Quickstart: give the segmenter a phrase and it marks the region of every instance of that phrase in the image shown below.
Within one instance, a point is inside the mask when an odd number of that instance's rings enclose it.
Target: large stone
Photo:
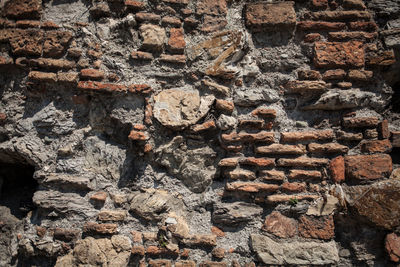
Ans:
[[[209,186],[213,179],[216,172],[216,154],[212,148],[206,145],[199,147],[189,147],[182,136],[177,136],[170,142],[158,148],[155,152],[157,162],[166,168],[169,173],[175,176],[179,179],[193,192],[202,192]]]
[[[336,67],[362,67],[365,61],[363,56],[365,55],[362,42],[354,41],[349,42],[317,42],[315,45],[315,53],[314,64],[318,67],[327,67],[331,68]]]
[[[392,171],[392,160],[389,154],[377,154],[375,155],[354,155],[345,157],[345,168],[346,178],[354,179],[359,180],[371,180],[389,177]]]
[[[233,203],[218,203],[214,205],[214,211],[212,215],[212,219],[214,223],[221,224],[233,225],[241,223],[249,222],[256,217],[262,214],[263,210],[260,206],[254,204],[242,202],[235,202]]]
[[[161,50],[166,40],[166,36],[165,29],[155,25],[149,24],[142,24],[139,29],[141,35],[143,39],[142,46],[144,49],[153,50]]]
[[[294,8],[294,2],[290,1],[285,2],[281,2],[271,3],[264,2],[254,3],[250,3],[246,5],[245,18],[247,27],[248,27],[255,31],[276,31],[282,30],[293,29],[296,24],[296,14]]]
[[[298,233],[298,224],[296,220],[291,218],[289,218],[276,211],[274,211],[265,218],[264,226],[261,228],[265,231],[281,238],[288,238],[296,236]]]
[[[281,265],[325,265],[338,263],[339,259],[338,250],[334,241],[321,243],[317,242],[277,242],[266,236],[255,234],[251,234],[251,244],[253,249],[259,258],[264,264]]]
[[[155,118],[162,124],[167,127],[174,129],[182,129],[193,124],[197,123],[200,119],[206,115],[214,101],[214,97],[212,96],[200,97],[199,92],[194,90],[174,89],[169,89],[163,91],[154,97],[155,104],[153,110]]]
[[[343,190],[345,194],[345,198],[348,204],[356,209],[360,215],[362,215],[378,226],[388,229],[394,229],[400,225],[400,181],[396,180],[385,180],[372,185],[358,186],[343,186]]]

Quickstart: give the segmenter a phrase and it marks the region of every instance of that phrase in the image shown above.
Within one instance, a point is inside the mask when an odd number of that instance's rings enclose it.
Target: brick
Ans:
[[[189,2],[189,0],[161,0],[164,2],[174,4],[187,5]]]
[[[151,241],[149,242],[153,241],[157,241],[157,233],[155,232],[143,232],[142,235],[144,242]]]
[[[352,40],[367,41],[371,41],[375,40],[378,36],[377,32],[368,33],[370,32],[352,31],[354,32],[330,32],[328,35],[329,40],[334,41],[347,41]]]
[[[306,195],[284,195],[276,194],[278,195],[273,195],[267,196],[266,201],[266,202],[273,203],[279,203],[286,202],[286,203],[293,199],[297,199],[298,201],[307,200],[314,200],[320,197],[317,195],[308,194]]]
[[[317,12],[307,13],[307,17],[313,20],[334,21],[342,21],[344,22],[362,20],[369,20],[373,17],[372,16],[368,11],[319,11]]]
[[[104,203],[106,201],[107,197],[107,193],[103,191],[99,191],[101,192],[97,192],[90,196],[90,200],[95,201],[102,202]]]
[[[289,159],[278,159],[277,164],[278,166],[289,167],[319,167],[327,165],[330,161],[327,159],[318,158],[298,157],[299,158]]]
[[[223,16],[227,14],[227,7],[226,0],[199,0],[195,2],[197,2],[196,9],[196,13],[202,15],[200,14],[214,15],[218,16],[223,15]]]
[[[93,222],[87,222],[84,226],[83,230],[85,233],[92,234],[113,234],[117,233],[117,225],[115,224],[100,224]]]
[[[148,246],[146,250],[146,255],[148,256],[157,257],[170,255],[175,257],[178,256],[179,252],[179,250],[170,250],[166,248],[162,247],[154,246]]]
[[[145,248],[143,246],[139,245],[140,246],[133,246],[131,250],[131,254],[134,255],[144,256],[145,254]]]
[[[378,124],[379,138],[384,139],[388,139],[390,136],[389,125],[388,120],[384,119]]]
[[[312,0],[312,5],[314,8],[321,9],[326,9],[328,6],[328,0]]]
[[[183,239],[182,242],[185,245],[192,247],[201,247],[203,246],[208,247],[212,247],[217,245],[216,240],[216,235],[212,234],[193,234],[188,237]]]
[[[42,31],[31,29],[26,30],[22,30],[17,32],[12,32],[6,33],[9,35],[9,39],[13,55],[31,56],[39,56],[42,54],[43,48],[44,33]]]
[[[39,28],[40,26],[40,21],[34,20],[20,20],[16,22],[16,27],[19,28]]]
[[[194,125],[191,129],[194,133],[200,133],[205,131],[214,130],[216,129],[216,125],[214,120],[209,120],[201,124]]]
[[[144,9],[146,5],[145,4],[144,2],[132,0],[125,0],[124,5],[125,3],[126,8],[129,10],[139,11]]]
[[[152,54],[147,52],[139,51],[135,51],[131,52],[131,55],[132,59],[139,60],[153,60],[154,58]]]
[[[98,220],[103,221],[124,221],[126,217],[126,211],[122,210],[102,210],[98,215]]]
[[[90,58],[97,59],[101,58],[103,54],[102,52],[97,50],[91,49],[89,49],[87,53],[87,54]]]
[[[218,237],[224,237],[225,235],[225,233],[219,228],[215,226],[212,226],[211,228],[211,232]]]
[[[345,127],[352,128],[362,128],[377,127],[379,122],[379,119],[376,117],[358,117],[356,118],[343,118],[343,123],[341,124]]]
[[[342,156],[338,156],[330,161],[329,166],[329,168],[332,180],[336,183],[340,183],[344,181],[345,179],[345,168],[344,157]]]
[[[246,132],[236,133],[234,132],[230,134],[222,134],[221,137],[222,141],[227,143],[236,142],[268,142],[272,143],[274,140],[274,133],[272,132],[268,132],[262,131],[258,133],[244,133]]]
[[[57,82],[57,76],[55,73],[43,72],[35,71],[31,71],[28,76],[28,79],[32,81],[43,82],[53,83]]]
[[[363,134],[361,133],[350,133],[342,131],[339,131],[335,134],[337,135],[337,139],[343,141],[359,141],[363,139]]]
[[[134,130],[132,130],[129,135],[128,137],[130,140],[137,141],[145,141],[149,139],[150,138],[147,132],[138,131]]]
[[[300,144],[298,145],[291,145],[275,144],[271,144],[273,145],[257,147],[255,149],[255,153],[260,154],[268,154],[287,155],[301,155],[306,153],[306,148],[305,146]]]
[[[54,233],[53,235],[55,239],[60,240],[65,242],[69,242],[75,240],[79,237],[79,230],[75,229],[57,228],[54,229]]]
[[[315,21],[302,21],[297,23],[297,28],[304,31],[332,31],[341,30],[345,29],[346,25],[345,23],[339,22],[335,22]]]
[[[34,67],[46,69],[51,70],[66,70],[74,68],[76,65],[74,61],[67,60],[61,59],[41,58],[37,58],[39,59],[34,59],[30,60],[30,65]]]
[[[255,116],[262,117],[262,118],[275,119],[276,117],[276,110],[272,109],[262,108],[258,108],[258,109],[253,110],[251,114]]]
[[[161,54],[160,58],[158,59],[162,62],[172,63],[179,64],[185,64],[186,62],[186,56],[184,55],[175,55]]]
[[[286,182],[281,185],[281,190],[287,192],[301,192],[306,191],[306,187],[307,188],[305,183],[293,182]]]
[[[215,103],[215,105],[216,109],[222,112],[227,114],[231,114],[233,112],[234,108],[234,103],[231,101],[219,99],[217,99]]]
[[[196,263],[194,261],[188,260],[183,260],[175,262],[175,267],[196,267]]]
[[[323,68],[348,67],[360,67],[364,66],[365,61],[364,60],[365,55],[363,47],[363,43],[358,41],[352,41],[348,42],[319,42],[315,43],[315,50],[314,63],[316,67]]]
[[[250,182],[236,182],[232,183],[227,183],[226,186],[226,190],[228,191],[232,191],[248,193],[269,192],[273,192],[278,190],[280,186],[273,184],[258,183]]]
[[[367,82],[371,80],[373,76],[373,72],[372,71],[360,70],[350,70],[348,74],[348,79],[354,81],[356,81]]]
[[[115,84],[104,83],[100,82],[90,81],[80,81],[78,84],[77,89],[81,90],[90,91],[109,92],[125,92],[127,91],[127,87],[125,85]]]
[[[44,234],[45,236],[47,230],[46,229],[46,228],[40,226],[36,226],[36,233],[40,238],[44,237]]]
[[[339,80],[344,79],[346,75],[346,71],[345,71],[342,69],[336,69],[332,70],[326,70],[328,71],[324,72],[323,77],[324,80]]]
[[[100,70],[92,69],[82,69],[80,73],[80,77],[83,79],[96,80],[100,80],[104,79],[104,72]]]
[[[255,180],[256,178],[256,174],[252,171],[241,169],[237,169],[230,171],[226,172],[226,176],[230,179],[235,180]]]
[[[347,153],[349,150],[350,149],[346,146],[336,143],[324,143],[326,144],[310,143],[312,144],[308,144],[307,148],[309,152],[313,153],[322,154],[335,154],[340,153],[338,154]]]
[[[400,131],[392,131],[391,134],[391,140],[393,147],[400,147]]]
[[[298,170],[290,170],[290,172],[288,176],[289,179],[297,179],[301,180],[316,179],[320,180],[322,177],[322,175],[320,171],[316,171]]]
[[[363,31],[377,31],[378,29],[378,27],[376,23],[372,21],[365,21],[367,22],[361,21],[358,21],[354,22],[350,22],[348,23],[348,27],[350,30]]]
[[[365,4],[364,4],[363,0],[344,0],[342,4],[345,9],[350,9],[365,10],[366,8]]]
[[[227,263],[225,262],[221,262],[209,261],[205,261],[201,263],[200,262],[199,267],[228,267]]]
[[[243,120],[239,120],[239,125],[238,123],[239,128],[246,128],[259,129],[263,129],[264,125],[264,120],[245,120],[241,119]]]
[[[259,173],[260,178],[266,181],[271,181],[269,180],[278,181],[283,181],[286,177],[285,173],[283,171],[269,170],[261,170]]]
[[[346,179],[348,178],[356,180],[372,180],[379,179],[387,177],[391,174],[392,170],[392,160],[389,154],[376,154],[372,155],[361,155],[345,156],[345,165]]]
[[[389,140],[387,139],[383,140],[376,140],[366,141],[366,140],[361,143],[361,151],[365,153],[387,153],[391,151],[392,150],[392,146]]]
[[[399,262],[400,260],[400,237],[395,233],[391,233],[387,235],[385,239],[385,249],[391,261],[395,262]]]
[[[168,25],[176,27],[181,27],[182,23],[180,19],[176,17],[168,16],[162,18],[161,23],[163,25]]]
[[[323,81],[299,81],[295,80],[297,81],[291,81],[286,84],[285,87],[286,88],[288,93],[303,94],[321,93],[327,90],[327,84]]]
[[[183,53],[184,49],[185,49],[186,43],[184,39],[184,32],[182,28],[171,28],[170,31],[170,37],[168,41],[168,48],[170,52],[175,53]]]
[[[285,216],[280,213],[276,211],[274,211],[267,216],[266,217],[264,223],[262,227],[262,230],[281,238],[290,238],[298,235],[298,225],[296,220]]]
[[[73,35],[70,31],[63,31],[56,30],[52,31],[47,31],[46,33],[45,40],[43,46],[43,56],[49,57],[53,57],[58,58],[63,56],[64,55],[69,43],[72,39]]]
[[[227,24],[228,24],[226,19],[222,17],[217,17],[206,15],[205,15],[203,19],[203,23],[201,29],[202,32],[204,32],[208,33],[220,31],[224,29]],[[187,19],[185,19],[185,24],[187,21]]]
[[[298,76],[299,80],[309,80],[313,81],[316,80],[321,80],[322,78],[322,77],[319,71],[311,70],[299,70],[298,72]]]
[[[320,140],[318,141],[326,140],[330,140],[334,138],[334,134],[332,130],[317,130],[315,131],[295,132],[285,132],[281,133],[281,142],[294,142],[311,141],[315,141]]]
[[[40,18],[42,1],[40,0],[12,0],[6,2],[3,8],[4,15],[9,18],[18,19],[38,19]]]
[[[251,3],[246,4],[245,17],[246,26],[257,32],[264,31],[277,31],[291,29],[295,28],[296,22],[296,14],[294,8],[294,2],[290,1],[285,2],[269,3],[265,2]]]
[[[146,22],[157,23],[161,20],[161,16],[153,13],[141,12],[139,12],[135,14],[135,16],[136,20],[140,22]]]
[[[220,160],[218,164],[219,167],[236,167],[238,165],[239,159],[240,158],[225,158],[221,160]]]
[[[322,38],[322,36],[318,33],[310,33],[306,35],[305,34],[304,41],[304,42],[311,43],[313,43],[321,40]]]
[[[243,165],[247,165],[261,167],[271,167],[275,166],[275,161],[274,159],[266,158],[259,158],[251,157],[248,157],[240,159],[240,164]]]
[[[366,129],[364,132],[364,138],[367,139],[374,139],[378,138],[379,135],[377,130],[375,129]]]
[[[69,57],[76,58],[80,58],[82,54],[82,49],[76,47],[72,47],[67,50],[67,56]]]
[[[43,29],[48,30],[52,30],[60,28],[61,27],[54,22],[52,21],[41,21],[41,23],[40,27]]]
[[[334,223],[332,215],[328,216],[323,216],[317,217],[305,215],[302,215],[299,220],[299,232],[302,237],[309,238],[328,240],[333,239],[335,234],[334,231]]]
[[[390,51],[385,51],[379,52],[375,54],[367,54],[366,59],[366,64],[370,66],[389,66],[395,63],[396,62],[396,58],[393,50],[388,50]]]
[[[58,72],[57,75],[58,82],[63,83],[73,84],[77,84],[79,76],[80,75],[76,72]]]
[[[150,267],[172,267],[172,263],[171,260],[149,260],[148,265]]]
[[[127,87],[129,93],[135,93],[148,94],[152,92],[152,87],[147,84],[132,84]],[[146,108],[147,110],[147,105]]]
[[[223,149],[225,149],[227,151],[235,153],[240,152],[243,148],[243,146],[241,145],[226,145],[222,143],[221,145]]]
[[[210,90],[215,92],[216,93],[222,94],[226,96],[228,96],[230,93],[230,88],[208,80],[207,79],[204,79],[200,82],[202,82],[202,85],[206,87]]]

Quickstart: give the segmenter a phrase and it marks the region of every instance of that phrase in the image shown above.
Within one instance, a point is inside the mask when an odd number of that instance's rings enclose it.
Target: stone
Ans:
[[[386,154],[376,154],[372,155],[361,155],[345,156],[345,168],[346,178],[353,179],[360,181],[365,180],[370,180],[381,179],[387,177],[389,177],[392,171],[392,160],[390,155]]]
[[[400,180],[400,168],[396,168],[398,169],[394,169],[390,177],[390,179],[393,179]]]
[[[264,224],[261,229],[276,236],[282,238],[290,238],[298,235],[298,225],[296,220],[291,218],[289,218],[276,211],[274,211],[267,216],[266,216]]]
[[[218,203],[214,204],[214,207],[212,215],[212,219],[213,223],[217,224],[228,225],[235,225],[248,222],[261,215],[264,210],[259,206],[254,204],[242,202],[235,202],[231,203]]]
[[[322,175],[320,171],[316,171],[300,170],[290,170],[288,177],[290,179],[297,179],[301,180],[314,179],[320,180],[322,177]]]
[[[202,14],[213,15],[218,16],[227,14],[227,5],[226,0],[219,0],[215,1],[211,0],[198,0],[197,3],[196,9],[196,13],[202,15]]]
[[[391,233],[386,236],[385,243],[385,249],[389,256],[391,261],[395,262],[399,262],[400,260],[400,237],[395,233]]]
[[[364,56],[365,56],[362,42],[354,41],[348,42],[319,42],[315,43],[315,52],[314,63],[317,67],[322,68],[347,67],[360,67],[364,66]]]
[[[291,30],[295,27],[296,23],[296,14],[294,8],[294,2],[290,1],[285,2],[267,3],[268,2],[250,3],[246,5],[245,16],[246,26],[257,32],[264,31],[274,31]]]
[[[153,106],[154,117],[163,125],[170,128],[179,130],[196,123],[208,113],[214,101],[214,97],[212,96],[200,97],[198,90],[171,89],[167,89],[154,96],[154,108]]]
[[[273,192],[279,190],[279,185],[261,183],[249,182],[235,182],[233,183],[227,183],[225,187],[227,191],[234,191],[248,193],[269,192]]]
[[[340,183],[344,181],[345,181],[345,164],[344,157],[342,156],[338,156],[330,161],[329,166],[329,168],[332,180],[336,183]]]
[[[335,211],[339,202],[339,200],[335,197],[331,195],[327,195],[326,198],[319,198],[316,200],[309,206],[306,214],[308,215],[319,216],[332,215]]]
[[[385,181],[378,182],[371,185],[349,186],[342,186],[346,202],[360,214],[376,225],[384,228],[390,230],[396,229],[400,224],[400,181],[396,180],[383,180]]]
[[[233,129],[237,124],[237,120],[235,117],[224,115],[226,114],[221,114],[218,119],[216,125],[217,123],[218,128],[219,128],[222,130],[226,130]]]
[[[291,242],[277,242],[270,238],[269,237],[257,234],[251,234],[250,241],[253,249],[256,253],[261,262],[265,264],[278,265],[323,265],[336,264],[339,260],[338,250],[334,241],[321,243],[312,241],[305,241],[301,242],[297,241]]]
[[[309,238],[328,240],[332,239],[335,235],[334,230],[334,223],[332,215],[315,217],[314,216],[302,215],[299,220],[299,232],[302,237]]]
[[[10,1],[6,1],[4,7],[3,12],[6,17],[14,19],[39,19],[42,7],[42,1],[40,0],[8,0]]]
[[[162,49],[166,40],[166,36],[165,29],[160,27],[156,25],[148,24],[142,24],[139,29],[141,35],[143,39],[142,46],[143,49],[151,50],[155,50],[158,51]]]
[[[126,212],[123,210],[102,210],[98,215],[98,220],[103,221],[124,221],[126,217]]]
[[[175,212],[177,215],[184,214],[185,209],[182,200],[176,198],[171,195],[167,192],[163,190],[148,189],[144,192],[136,192],[129,195],[128,200],[130,204],[130,211],[136,214],[142,218],[146,220],[153,221],[161,221],[164,217],[168,216],[168,212]]]
[[[192,148],[187,145],[184,138],[181,136],[177,136],[170,142],[161,146],[155,150],[155,160],[161,165],[167,168],[167,171],[182,181],[191,191],[199,193],[204,191],[211,183],[216,173],[216,154],[213,149],[209,146],[194,147]]]
[[[215,247],[212,251],[212,256],[218,259],[223,259],[225,256],[225,249],[218,247],[216,249]]]
[[[218,95],[218,93],[224,95],[224,96],[228,96],[230,95],[230,91],[229,87],[224,86],[208,80],[202,80],[202,84],[206,87],[212,91],[216,92]]]
[[[252,171],[248,170],[240,169],[234,169],[236,170],[228,171],[226,174],[227,177],[232,180],[255,180],[256,178],[256,173]]]

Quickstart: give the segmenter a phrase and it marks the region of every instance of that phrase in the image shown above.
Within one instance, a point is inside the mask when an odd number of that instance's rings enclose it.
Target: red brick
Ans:
[[[170,52],[175,53],[183,53],[184,49],[185,49],[186,43],[184,39],[184,32],[182,28],[171,28],[170,31],[170,37],[168,43],[168,48]]]
[[[245,16],[246,26],[250,28],[254,31],[278,31],[282,29],[291,29],[295,27],[296,23],[296,14],[294,8],[294,2],[289,1],[287,2],[283,2],[269,3],[265,2],[251,3],[246,4]]]
[[[321,80],[322,78],[321,73],[320,75],[319,71],[311,70],[302,70],[298,71],[298,76],[299,80]]]
[[[284,172],[283,171],[269,170],[260,170],[259,173],[260,178],[266,181],[274,180],[275,181],[283,181],[285,178],[286,177]]]
[[[343,7],[346,9],[350,9],[365,10],[366,8],[365,4],[364,4],[363,0],[344,0],[343,3]]]
[[[375,54],[367,54],[366,59],[366,64],[370,66],[389,66],[395,63],[396,62],[396,58],[393,50],[391,50],[387,51],[379,52]]]
[[[243,165],[247,165],[261,167],[271,167],[275,166],[275,161],[274,159],[266,158],[262,158],[249,157],[241,159],[240,160],[240,164]]]
[[[332,215],[328,216],[314,217],[312,216],[302,215],[299,220],[299,231],[300,235],[306,238],[313,238],[318,239],[329,240],[333,238],[335,234],[334,231],[334,223]]]
[[[399,262],[400,260],[400,237],[395,233],[390,233],[392,234],[388,234],[385,239],[385,249],[389,256],[391,261],[395,262]]]
[[[281,190],[288,192],[302,192],[306,190],[306,185],[305,183],[293,182],[286,182],[281,185]]]
[[[299,158],[289,159],[283,159],[285,158],[278,159],[277,164],[278,166],[289,167],[319,167],[327,165],[329,161],[328,159],[318,158],[298,157]]]
[[[202,28],[201,26],[201,31],[204,32],[209,33],[223,30],[227,24],[228,24],[226,19],[222,17],[217,17],[206,15],[205,14],[203,21]],[[187,19],[185,19],[185,24],[187,21]]]
[[[370,180],[379,179],[387,177],[391,174],[392,170],[392,160],[389,154],[376,154],[372,155],[363,155],[345,156],[345,163],[346,179],[348,178],[358,180]]]
[[[226,145],[222,143],[221,145],[223,149],[225,149],[227,151],[236,153],[241,151],[243,148],[243,146],[241,145]]]
[[[196,12],[198,14],[217,15],[216,16],[222,15],[226,15],[227,13],[227,7],[226,0],[199,0],[197,1]]]
[[[140,1],[130,0],[125,0],[125,5],[127,9],[136,10],[134,11],[143,10],[145,7],[145,3]]]
[[[340,183],[344,181],[345,179],[345,168],[344,157],[342,156],[338,156],[330,161],[329,167],[332,180],[336,183]]]
[[[322,175],[320,171],[316,171],[298,170],[290,170],[290,172],[288,176],[289,179],[297,179],[301,180],[314,179],[321,179],[322,177]]]
[[[285,132],[281,133],[281,142],[299,142],[306,141],[329,140],[334,138],[334,134],[332,130],[317,130],[315,131],[295,132]]]
[[[139,12],[135,14],[135,16],[136,20],[142,22],[153,22],[157,23],[161,20],[161,16],[153,13]]]
[[[58,58],[63,56],[64,55],[69,43],[71,40],[73,36],[71,32],[67,31],[63,31],[53,30],[55,31],[50,31],[46,32],[46,35],[45,40],[43,46],[43,55],[47,57],[54,57]]]
[[[94,91],[105,92],[126,92],[128,88],[124,85],[116,84],[111,84],[99,82],[91,81],[80,81],[78,84],[77,88],[80,90]]]
[[[31,71],[28,76],[29,80],[33,81],[44,82],[53,83],[57,82],[57,76],[55,73],[43,72],[35,71]]]
[[[369,20],[373,17],[372,16],[368,11],[321,11],[317,12],[307,13],[307,17],[313,20],[334,21],[341,21],[346,22],[350,21],[363,20]]]
[[[355,118],[343,118],[343,125],[344,127],[353,128],[360,128],[377,127],[379,122],[379,119],[376,117],[359,117]]]
[[[115,224],[100,224],[93,222],[87,222],[84,226],[84,227],[83,231],[87,233],[96,234],[113,234],[117,233],[117,225]]]
[[[135,93],[148,94],[152,92],[152,87],[146,84],[132,84],[128,86],[128,92],[133,93]]]
[[[199,267],[228,267],[227,263],[225,262],[220,262],[210,261],[206,261],[201,263],[200,262]]]
[[[335,22],[315,21],[302,21],[297,23],[297,28],[298,28],[304,31],[331,31],[342,30],[346,27],[346,23],[336,22]]]
[[[358,21],[354,22],[349,22],[348,25],[349,29],[359,31],[376,31],[378,28],[377,24],[375,22],[369,21],[363,22],[365,21]]]
[[[220,99],[217,99],[215,103],[215,105],[216,109],[222,112],[227,114],[231,114],[233,112],[234,108],[234,103],[231,101],[224,100]]]
[[[392,150],[392,146],[389,140],[387,139],[383,140],[379,140],[363,141],[361,144],[361,151],[365,153],[387,153],[391,151]]]
[[[214,120],[210,120],[205,122],[204,123],[195,125],[191,127],[191,130],[195,133],[200,133],[202,132],[216,129],[216,125]]]
[[[346,71],[345,71],[341,69],[335,69],[333,70],[327,70],[323,75],[323,79],[326,80],[339,80],[344,79],[346,75]]]
[[[93,69],[82,69],[80,73],[80,77],[84,79],[96,80],[100,80],[104,79],[104,72],[99,70]]]
[[[149,139],[149,136],[147,132],[143,132],[134,130],[132,130],[129,135],[128,138],[134,141],[145,141]]]
[[[232,183],[227,183],[226,186],[226,190],[228,191],[232,191],[248,193],[269,192],[277,191],[279,188],[279,186],[274,184],[257,183],[249,182],[236,182]]]
[[[236,169],[231,171],[226,172],[226,176],[230,179],[235,180],[255,180],[256,178],[256,174],[253,172],[248,170],[240,169]]]
[[[328,35],[329,40],[334,41],[347,41],[352,40],[367,41],[371,41],[375,40],[378,36],[378,33],[374,32],[371,33],[367,32],[353,31],[355,32],[330,32]]]
[[[314,64],[318,67],[323,68],[327,67],[331,68],[338,67],[360,67],[364,66],[364,57],[365,55],[363,47],[363,43],[358,41],[351,41],[349,42],[319,42],[315,43],[315,51]]]
[[[241,119],[243,120],[239,120],[239,125],[238,123],[239,128],[246,128],[259,129],[263,129],[264,127],[264,120],[253,120],[255,119],[249,120],[245,120]]]
[[[400,147],[400,131],[392,131],[391,134],[391,140],[393,147]]]
[[[40,18],[41,8],[41,0],[12,0],[10,1],[6,1],[6,2],[3,8],[4,15],[9,18],[20,19],[38,19]]]
[[[165,62],[179,64],[185,64],[186,62],[186,56],[184,55],[175,55],[161,54],[160,58],[159,59],[160,61]]]
[[[298,235],[298,225],[296,220],[291,218],[289,218],[276,211],[274,211],[267,216],[266,216],[262,229],[263,230],[276,236],[282,238],[290,238]]]
[[[306,153],[306,149],[304,145],[298,144],[300,145],[291,145],[275,144],[271,144],[273,145],[257,147],[255,149],[255,153],[262,154],[268,154],[287,155],[301,155]]]
[[[308,151],[312,153],[325,154],[347,153],[349,149],[348,147],[337,143],[326,143],[324,144],[312,143],[307,146]]]

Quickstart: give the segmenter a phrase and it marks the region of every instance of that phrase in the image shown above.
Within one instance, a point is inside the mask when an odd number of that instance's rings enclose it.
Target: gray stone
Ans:
[[[226,130],[234,128],[237,124],[237,119],[231,116],[228,116],[224,114],[221,114],[216,123],[219,129],[220,128],[222,130]]]
[[[271,103],[276,102],[280,99],[278,93],[278,91],[272,89],[264,88],[257,88],[251,87],[253,88],[241,88],[236,90],[235,93],[234,98],[234,102],[236,105],[243,106],[253,106],[265,101]]]
[[[191,148],[187,146],[185,139],[181,136],[177,136],[170,142],[160,147],[155,151],[156,157],[156,161],[161,165],[167,168],[167,171],[179,179],[192,191],[197,193],[202,192],[209,186],[213,179],[216,172],[216,153],[208,146],[203,146],[199,148]]]
[[[214,210],[212,214],[212,219],[214,223],[221,224],[233,225],[241,223],[248,222],[252,220],[256,217],[262,214],[263,210],[260,206],[254,204],[242,202],[236,202],[232,203],[218,203],[214,205]]]
[[[251,244],[253,249],[257,254],[259,258],[264,264],[291,265],[307,265],[305,264],[319,265],[336,264],[339,260],[338,250],[334,241],[326,242],[323,243],[310,241],[300,242],[297,241],[293,242],[277,242],[270,238],[269,237],[257,234],[251,234]]]

